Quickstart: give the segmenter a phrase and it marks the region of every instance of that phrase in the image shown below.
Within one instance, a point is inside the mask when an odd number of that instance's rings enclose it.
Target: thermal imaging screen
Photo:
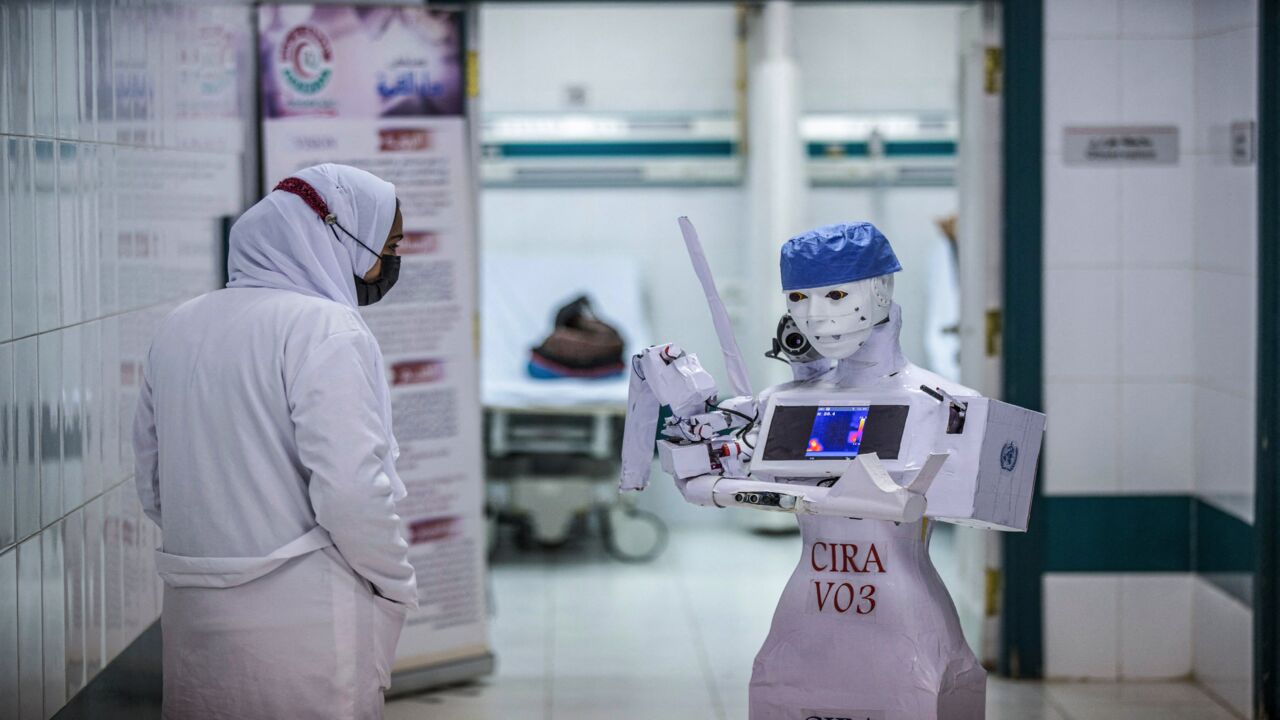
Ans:
[[[837,406],[819,406],[816,411],[805,454],[805,458],[847,458],[857,456],[865,429],[870,406],[841,407]]]
[[[909,409],[906,405],[793,406],[779,405],[773,409],[763,456],[764,461],[828,460],[853,458],[862,453],[876,453],[882,459],[897,459]]]

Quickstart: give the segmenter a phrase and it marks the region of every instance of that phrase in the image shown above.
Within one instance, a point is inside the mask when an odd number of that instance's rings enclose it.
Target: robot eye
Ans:
[[[839,290],[832,290],[826,294],[826,297],[833,300],[840,300],[848,296],[847,292]]]
[[[788,294],[788,300],[792,302],[798,302],[807,299],[808,296],[803,293],[799,292],[792,292]]]

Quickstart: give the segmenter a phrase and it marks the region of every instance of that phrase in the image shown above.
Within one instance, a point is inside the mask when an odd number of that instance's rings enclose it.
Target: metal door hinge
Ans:
[[[986,314],[985,346],[987,357],[995,357],[999,355],[1001,343],[1002,323],[1002,311],[999,309],[989,309]]]
[[[999,611],[999,597],[1001,581],[1001,570],[994,568],[987,568],[985,575],[985,602],[984,613],[986,617],[995,617]]]
[[[985,69],[984,92],[989,95],[995,95],[1000,93],[1002,68],[1002,48],[988,45],[985,49]]]
[[[479,97],[480,88],[479,87],[479,63],[477,50],[468,50],[465,56],[465,85],[467,97],[471,98],[475,98]]]

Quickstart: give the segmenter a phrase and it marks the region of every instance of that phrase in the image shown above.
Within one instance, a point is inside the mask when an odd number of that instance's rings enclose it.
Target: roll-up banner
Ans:
[[[470,141],[466,105],[463,12],[422,8],[324,5],[265,5],[259,8],[263,174],[267,190],[299,168],[327,161],[361,167],[395,184],[404,220],[405,238],[399,245],[402,264],[398,284],[382,301],[362,310],[385,355],[392,397],[394,430],[402,450],[397,466],[410,494],[399,506],[408,526],[411,560],[417,571],[421,609],[409,617],[399,643],[392,693],[402,693],[490,672],[493,664],[486,623],[481,427],[474,328],[477,262]]]

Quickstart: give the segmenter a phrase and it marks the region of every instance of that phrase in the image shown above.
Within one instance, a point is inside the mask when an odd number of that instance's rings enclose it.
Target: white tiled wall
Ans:
[[[1051,678],[1124,679],[1150,679],[1184,677],[1191,673],[1193,657],[1193,590],[1199,581],[1185,573],[1120,574],[1050,573],[1044,579],[1044,614],[1045,674]]]
[[[1190,406],[1176,407],[1174,399],[1191,400],[1195,373],[1193,232],[1194,164],[1185,155],[1177,165],[1156,167],[1067,166],[1061,155],[1063,127],[1079,125],[1158,124],[1179,126],[1183,153],[1191,149],[1194,137],[1194,3],[1190,0],[1143,2],[1136,0],[1049,0],[1046,5],[1045,78],[1045,364],[1047,413],[1054,418],[1046,446],[1046,493],[1057,494],[1187,493],[1194,483],[1188,448],[1176,433],[1143,430],[1143,418],[1157,417],[1157,405],[1191,419]]]
[[[1193,577],[1180,574],[1148,574],[1119,576],[1120,590],[1119,675],[1128,679],[1185,677],[1191,664],[1192,643],[1188,642],[1192,629],[1192,601]]]
[[[1045,581],[1045,643],[1048,648],[1046,673],[1052,677],[1103,679],[1137,679],[1178,677],[1187,675],[1191,666],[1192,604],[1193,579],[1185,574],[1151,574],[1135,575],[1078,573],[1049,575]]]
[[[49,718],[159,615],[160,587],[151,559],[159,532],[143,518],[130,481],[132,458],[127,438],[139,361],[157,319],[179,300],[215,287],[220,280],[221,218],[243,207],[246,139],[253,113],[249,8],[244,6],[77,1],[6,1],[0,5],[0,718]]]
[[[1197,415],[1194,431],[1203,450],[1196,457],[1197,493],[1222,508],[1252,522],[1253,460],[1256,337],[1257,237],[1256,165],[1232,165],[1229,149],[1230,126],[1233,122],[1256,120],[1257,44],[1257,2],[1242,0],[1203,0],[1197,13],[1196,60],[1196,133],[1193,153],[1198,191],[1194,208],[1196,305],[1195,312]]]
[[[1195,16],[1195,132],[1191,153],[1195,175],[1194,222],[1194,272],[1195,416],[1190,436],[1195,438],[1195,495],[1246,522],[1253,523],[1256,373],[1257,209],[1256,165],[1233,165],[1229,151],[1231,123],[1257,119],[1257,0],[1197,0]],[[1239,600],[1198,577],[1194,597],[1193,672],[1209,689],[1245,715],[1251,710],[1252,650],[1252,610]]]
[[[1249,714],[1252,702],[1252,655],[1253,623],[1252,612],[1237,600],[1203,579],[1198,578],[1194,581],[1193,644],[1195,677],[1211,691],[1243,714]]]
[[[1227,153],[1230,122],[1255,119],[1256,0],[1047,0],[1045,18],[1045,393],[1050,422],[1046,447],[1046,494],[1200,494],[1241,514],[1251,504],[1254,372],[1256,215],[1254,167],[1232,167]],[[1221,606],[1204,604],[1198,580],[1188,576],[1114,575],[1049,575],[1045,581],[1046,668],[1050,675],[1094,677],[1174,677],[1192,672],[1209,679],[1200,645],[1201,623]],[[1180,132],[1180,161],[1171,167],[1117,167],[1065,166],[1061,153],[1064,126],[1124,124],[1177,125]],[[1246,661],[1250,654],[1247,633],[1240,643],[1220,649]],[[1078,627],[1082,617],[1101,613],[1088,630]]]
[[[1074,574],[1050,574],[1044,578],[1044,618],[1045,674],[1050,677],[1095,678],[1115,679],[1119,673],[1118,641],[1120,626],[1120,577],[1115,575],[1078,573]]]

